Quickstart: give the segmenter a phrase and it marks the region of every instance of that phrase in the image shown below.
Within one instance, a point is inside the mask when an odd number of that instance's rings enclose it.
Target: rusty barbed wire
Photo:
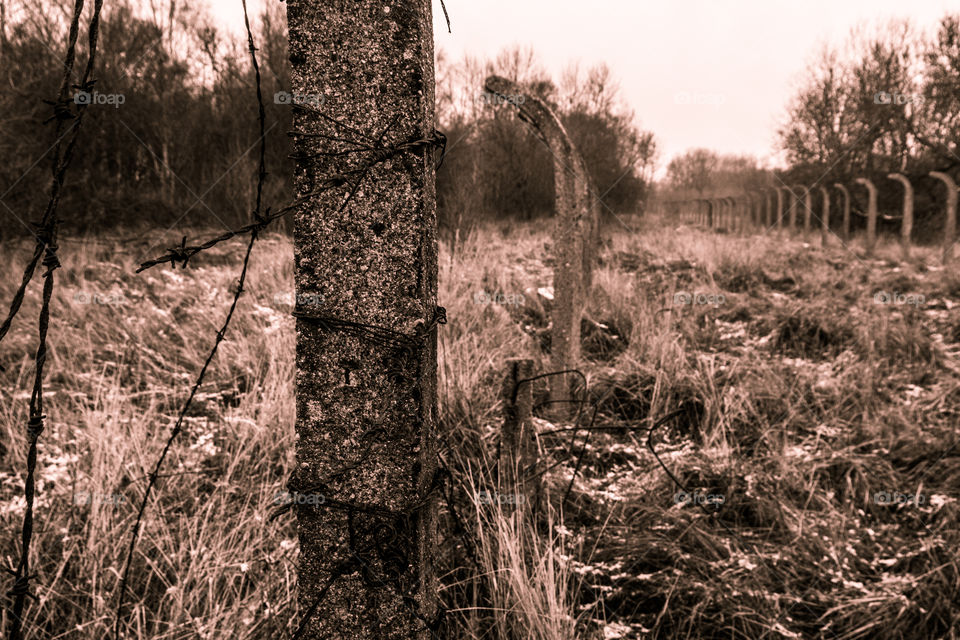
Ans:
[[[114,631],[115,640],[120,640],[124,598],[137,540],[145,511],[151,492],[159,477],[162,466],[174,442],[182,430],[185,417],[225,336],[244,289],[252,250],[260,232],[269,222],[261,212],[263,187],[266,175],[265,162],[266,143],[265,128],[265,111],[262,98],[260,72],[256,57],[256,50],[249,21],[246,0],[241,0],[248,38],[248,46],[255,74],[256,94],[258,105],[258,118],[260,134],[260,149],[255,207],[251,215],[254,221],[248,226],[250,235],[232,302],[221,327],[216,333],[214,343],[182,407],[175,424],[148,479],[132,530],[121,577],[118,587]],[[184,237],[180,250],[185,250],[186,237]],[[189,255],[181,261],[184,268]]]
[[[237,229],[229,231],[196,245],[187,245],[187,237],[183,238],[180,245],[168,249],[166,254],[142,263],[136,271],[138,273],[155,266],[167,263],[185,268],[192,257],[236,236],[259,232],[276,220],[296,210],[303,204],[329,191],[350,183],[350,179],[354,178],[354,185],[341,205],[340,210],[346,207],[356,191],[356,184],[363,179],[371,168],[400,154],[440,148],[441,152],[437,167],[441,165],[445,154],[446,135],[436,130],[433,135],[427,138],[416,138],[392,145],[374,144],[364,146],[361,152],[372,153],[371,159],[359,168],[325,177],[320,180],[320,186],[316,186],[310,192],[299,197],[289,204],[271,213],[269,209],[255,221]],[[340,122],[326,115],[326,118],[343,126]],[[315,111],[304,105],[296,105],[300,107]]]
[[[265,117],[256,52],[246,6],[243,1],[248,44],[255,75],[261,137],[256,206],[250,223],[237,229],[226,232],[197,245],[188,245],[185,235],[179,245],[168,249],[166,254],[141,264],[136,273],[166,262],[184,268],[196,254],[239,235],[250,235],[237,288],[229,311],[212,348],[190,392],[149,479],[133,529],[117,597],[115,636],[119,640],[125,593],[137,538],[150,493],[157,481],[161,467],[173,443],[182,430],[184,417],[201,384],[223,338],[237,305],[247,275],[250,253],[259,233],[272,222],[296,210],[311,199],[331,190],[347,186],[348,190],[338,209],[342,211],[351,201],[370,169],[401,154],[440,149],[439,166],[445,154],[446,138],[439,130],[428,137],[418,136],[392,143],[384,142],[390,127],[375,137],[359,131],[317,110],[298,104],[293,107],[316,113],[352,138],[336,138],[352,145],[351,153],[366,154],[363,163],[355,168],[319,179],[307,193],[280,209],[261,213],[263,184],[265,176]],[[446,312],[438,306],[429,322],[420,322],[410,335],[375,326],[312,313],[302,308],[295,309],[293,316],[317,325],[325,331],[340,331],[391,348],[383,361],[392,375],[404,375],[409,359],[440,324],[446,323]],[[399,521],[407,521],[426,505],[438,485],[434,482],[429,495],[417,500],[405,513],[347,501],[329,500],[324,506],[346,512],[351,523],[351,542],[356,536],[353,519],[361,515],[377,517],[371,526],[378,530],[397,527]],[[350,552],[354,560],[360,560],[369,550],[351,543]],[[293,492],[302,492],[317,488],[299,487],[295,478],[288,484]],[[335,576],[350,569],[355,564],[348,562],[333,572]],[[402,594],[402,602],[416,601],[407,594]],[[321,593],[325,594],[333,584],[335,577]],[[366,580],[372,575],[369,569],[364,569]],[[271,517],[277,517],[285,510],[281,509]],[[383,548],[377,547],[379,555],[383,555]],[[317,160],[327,154],[317,153]]]
[[[57,254],[58,208],[65,178],[78,138],[86,105],[77,105],[74,113],[67,96],[74,67],[84,0],[75,0],[69,31],[62,78],[56,100],[44,102],[53,106],[54,114],[44,122],[56,121],[51,168],[52,174],[50,197],[40,221],[34,224],[36,245],[32,256],[25,267],[21,281],[12,299],[8,313],[0,327],[0,342],[8,332],[22,305],[24,296],[38,265],[44,267],[41,305],[38,321],[38,345],[35,354],[35,373],[29,405],[27,428],[28,450],[24,494],[26,504],[21,532],[21,555],[15,569],[6,568],[5,572],[13,576],[13,585],[7,594],[12,600],[9,610],[11,624],[9,640],[21,640],[24,624],[23,615],[27,598],[36,599],[30,591],[30,581],[38,576],[30,572],[29,557],[33,531],[34,501],[36,489],[35,478],[39,438],[44,429],[43,390],[43,373],[46,360],[51,301],[55,282],[54,273],[61,265]],[[95,0],[93,14],[88,25],[88,59],[79,85],[72,86],[86,91],[94,84],[90,78],[96,59],[102,0]],[[65,132],[64,127],[68,120],[74,121]],[[62,144],[67,137],[66,149]]]

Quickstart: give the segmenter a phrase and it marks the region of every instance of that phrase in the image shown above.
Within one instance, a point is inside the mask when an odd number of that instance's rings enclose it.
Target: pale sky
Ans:
[[[764,160],[772,157],[776,129],[806,63],[824,41],[841,44],[853,27],[862,22],[882,22],[895,17],[908,17],[919,29],[933,29],[941,15],[960,12],[959,0],[736,0],[445,0],[453,31],[448,34],[439,0],[434,0],[435,43],[457,61],[465,54],[487,58],[512,45],[532,46],[543,65],[557,77],[566,64],[579,60],[583,66],[606,62],[620,82],[623,95],[644,128],[654,131],[661,149],[661,167],[674,155],[690,148],[705,147],[724,153],[750,153]],[[238,0],[211,0],[217,14],[236,27],[243,24]],[[250,0],[250,11],[258,11],[259,1]]]

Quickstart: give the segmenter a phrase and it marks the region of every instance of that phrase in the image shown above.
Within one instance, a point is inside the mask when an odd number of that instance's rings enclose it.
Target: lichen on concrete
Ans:
[[[431,3],[421,0],[400,2],[288,0],[292,93],[322,95],[321,105],[294,110],[295,186],[298,198],[313,193],[332,175],[348,176],[348,183],[307,200],[295,213],[295,278],[298,299],[323,300],[309,312],[349,323],[350,330],[302,317],[297,320],[296,389],[297,485],[325,495],[324,505],[298,507],[298,526],[301,551],[298,574],[300,611],[307,612],[325,585],[340,572],[307,625],[306,638],[342,639],[430,637],[423,620],[432,618],[436,607],[430,559],[435,506],[431,491],[435,475],[436,383],[436,332],[411,344],[416,328],[431,322],[437,303],[436,196],[432,149],[406,150],[370,167],[371,153],[356,151],[362,146],[391,146],[432,136],[435,125]]]

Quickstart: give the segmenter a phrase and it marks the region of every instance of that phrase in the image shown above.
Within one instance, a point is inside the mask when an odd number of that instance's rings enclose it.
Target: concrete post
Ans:
[[[325,96],[322,108],[294,108],[295,194],[302,200],[294,219],[295,286],[298,300],[305,296],[324,301],[296,314],[296,472],[290,483],[291,491],[318,499],[296,506],[299,539],[298,596],[301,611],[311,612],[303,625],[303,637],[311,640],[428,639],[437,611],[432,559],[435,555],[437,389],[436,326],[445,320],[437,305],[438,270],[436,228],[434,54],[431,3],[426,0],[398,0],[387,5],[377,0],[287,0],[292,90],[298,94]]]
[[[875,249],[876,241],[876,231],[878,210],[877,209],[877,188],[869,178],[857,178],[856,183],[864,185],[867,189],[869,194],[867,220],[867,226],[865,246],[865,253],[867,257],[872,257]]]
[[[830,197],[828,189],[821,185],[819,188],[821,192],[823,201],[821,224],[821,246],[825,248],[828,244],[828,238],[830,231]]]
[[[911,183],[907,177],[899,173],[890,173],[887,177],[892,180],[900,182],[904,187],[904,200],[901,225],[901,245],[902,259],[907,262],[910,258],[911,244],[911,239],[913,224],[914,202],[914,191]]]
[[[851,206],[850,193],[844,184],[836,183],[833,185],[844,194],[844,199],[842,229],[842,238],[844,243],[849,242],[850,232],[850,220]]]
[[[956,183],[951,176],[942,172],[931,172],[929,175],[942,181],[947,189],[947,196],[943,245],[942,260],[943,264],[948,264],[952,261],[953,247],[956,233],[957,217],[958,188]]]
[[[536,96],[529,94],[513,81],[496,76],[486,78],[485,87],[488,92],[507,99],[518,108],[520,118],[533,126],[550,150],[554,158],[555,195],[557,210],[557,229],[556,236],[557,264],[554,276],[554,314],[551,341],[551,367],[556,371],[577,368],[580,360],[580,325],[585,304],[592,281],[592,270],[599,243],[599,210],[588,172],[581,156],[555,112]],[[551,399],[558,415],[570,415],[572,406],[559,403],[570,398],[570,376],[554,376],[551,380]]]

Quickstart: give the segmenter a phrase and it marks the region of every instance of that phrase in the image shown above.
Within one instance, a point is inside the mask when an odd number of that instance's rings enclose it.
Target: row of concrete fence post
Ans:
[[[830,243],[831,229],[831,202],[830,189],[822,184],[816,188],[821,195],[822,206],[819,215],[813,209],[813,189],[802,185],[785,185],[761,190],[747,191],[735,196],[711,197],[666,201],[661,204],[661,209],[674,214],[689,222],[704,225],[710,228],[745,233],[751,230],[794,230],[798,228],[797,212],[798,206],[803,214],[802,230],[806,234],[811,232],[814,217],[818,219],[821,243],[824,247]],[[942,243],[942,260],[944,264],[951,262],[956,234],[958,189],[955,180],[946,173],[935,171],[928,174],[943,183],[947,191],[946,210]],[[904,260],[910,259],[914,217],[914,188],[909,178],[902,173],[890,173],[887,177],[902,184],[904,195],[902,213],[897,216],[881,216],[886,219],[901,219],[900,232],[901,253]],[[878,211],[877,201],[878,191],[873,181],[867,178],[859,178],[854,181],[867,189],[868,201],[866,214],[865,249],[866,256],[872,256],[876,247]],[[834,182],[833,186],[842,197],[842,220],[839,237],[843,243],[849,242],[851,223],[851,192],[845,185]]]

